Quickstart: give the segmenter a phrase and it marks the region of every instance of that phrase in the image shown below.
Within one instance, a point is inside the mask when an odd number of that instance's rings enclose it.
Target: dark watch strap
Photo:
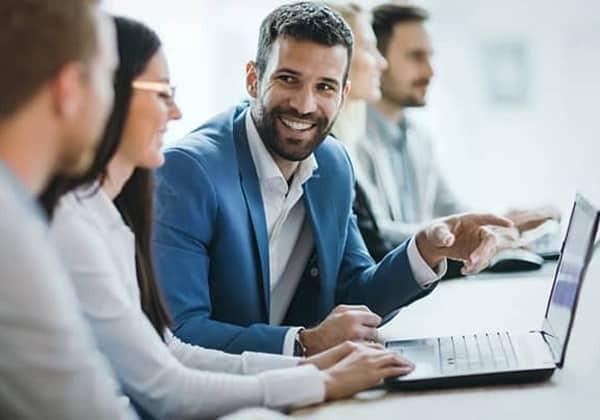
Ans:
[[[294,342],[294,353],[293,355],[297,357],[302,357],[306,356],[306,349],[302,343],[300,339],[300,332],[305,328],[302,328],[297,331],[296,336]]]

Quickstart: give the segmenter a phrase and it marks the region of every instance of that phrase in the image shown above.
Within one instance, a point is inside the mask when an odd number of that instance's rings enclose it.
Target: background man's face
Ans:
[[[109,115],[112,109],[114,94],[113,79],[118,63],[117,45],[114,24],[111,19],[97,11],[96,19],[98,46],[95,57],[91,61],[88,72],[82,76],[80,93],[82,97],[80,108],[75,121],[70,121],[65,132],[64,152],[60,170],[65,173],[76,174],[84,172],[93,161],[97,147],[102,136]]]
[[[406,107],[424,106],[428,86],[433,75],[433,72],[430,61],[432,50],[429,38],[421,22],[406,22],[395,25],[386,51],[384,55],[388,62],[388,67],[382,75],[382,94],[385,99],[399,106]]]
[[[256,100],[253,106],[252,115],[261,138],[272,155],[290,161],[299,161],[305,159],[322,142],[329,132],[338,114],[348,89],[343,83],[343,78],[347,65],[347,51],[342,45],[331,47],[307,41],[298,41],[293,39],[279,38],[273,45],[265,71],[259,78],[252,65],[248,72],[247,81],[251,94]]]

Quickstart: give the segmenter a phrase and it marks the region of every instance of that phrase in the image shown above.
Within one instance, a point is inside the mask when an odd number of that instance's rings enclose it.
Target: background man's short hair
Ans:
[[[429,14],[421,7],[409,5],[403,5],[391,3],[386,3],[375,7],[372,11],[372,26],[376,36],[379,50],[385,56],[395,25],[408,22],[424,22],[429,18]]]
[[[347,67],[344,77],[344,83],[347,77],[353,50],[353,36],[350,27],[338,13],[325,5],[306,1],[282,5],[270,13],[261,23],[256,60],[256,67],[260,78],[264,74],[273,44],[279,38],[288,38],[301,41],[309,41],[328,46],[342,45],[346,48],[348,55]]]
[[[10,115],[16,111],[33,96],[43,85],[54,77],[63,66],[71,62],[79,62],[88,66],[98,49],[97,30],[92,6],[97,5],[99,0],[0,0],[0,55],[3,59],[0,81],[0,119]]]

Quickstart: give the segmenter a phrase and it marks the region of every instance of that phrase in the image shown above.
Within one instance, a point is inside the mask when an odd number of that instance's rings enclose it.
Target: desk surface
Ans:
[[[564,368],[556,372],[549,382],[534,384],[485,387],[415,392],[398,392],[372,391],[359,394],[353,399],[295,411],[293,417],[321,419],[399,419],[440,419],[444,418],[479,419],[600,419],[600,407],[594,398],[600,398],[600,330],[597,326],[600,296],[600,257],[596,257],[591,263],[583,288]],[[514,275],[486,274],[444,282],[429,296],[404,309],[387,325],[380,330],[381,338],[405,338],[429,335],[443,335],[493,330],[527,331],[540,328],[552,280],[554,264],[550,264],[538,272]]]

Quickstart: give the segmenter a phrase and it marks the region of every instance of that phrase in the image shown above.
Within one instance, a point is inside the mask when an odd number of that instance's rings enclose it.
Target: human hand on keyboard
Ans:
[[[332,400],[349,397],[361,391],[379,384],[384,378],[402,376],[408,374],[414,369],[414,365],[409,361],[398,354],[384,349],[375,348],[358,343],[348,343],[344,344],[352,349],[351,353],[329,369],[325,370],[326,380],[326,400]]]

